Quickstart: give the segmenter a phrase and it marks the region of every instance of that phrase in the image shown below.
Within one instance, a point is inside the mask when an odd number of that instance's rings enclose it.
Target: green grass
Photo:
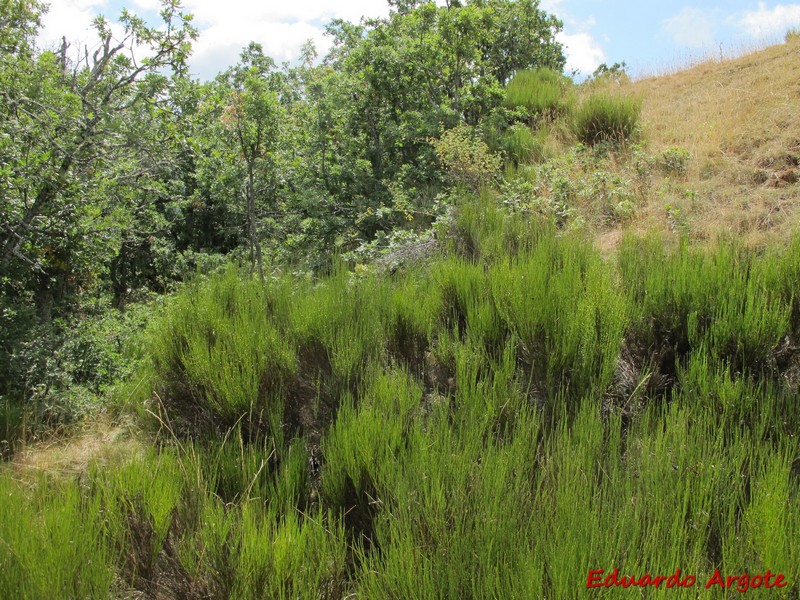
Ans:
[[[548,157],[547,140],[547,130],[541,129],[535,134],[528,125],[519,123],[512,126],[504,133],[499,141],[499,146],[514,165],[545,162]]]
[[[596,93],[588,97],[574,110],[572,115],[574,132],[579,141],[587,145],[593,145],[600,142],[608,141],[618,143],[622,143],[633,139],[636,134],[641,110],[641,100],[633,97],[614,96],[600,93]]]
[[[569,104],[566,94],[570,81],[560,74],[548,69],[519,71],[508,84],[506,88],[506,94],[505,105],[510,108],[522,107],[531,115],[546,119],[553,119],[568,110]]]
[[[692,574],[698,579],[694,588],[657,591],[671,598],[698,598],[715,568],[727,574],[783,572],[790,586],[771,592],[777,598],[796,598],[800,544],[800,485],[796,436],[800,423],[793,345],[797,337],[797,243],[758,255],[727,243],[707,252],[636,237],[625,239],[616,261],[603,259],[585,240],[499,206],[487,195],[463,203],[451,226],[454,237],[441,260],[390,276],[349,274],[342,269],[319,281],[276,278],[263,285],[233,271],[187,286],[152,325],[136,394],[130,397],[158,436],[153,450],[114,467],[96,466],[80,477],[38,478],[33,486],[9,467],[0,472],[0,597],[110,597],[136,593],[171,597],[294,598],[583,598],[589,570],[619,568],[621,576]],[[600,589],[597,597],[618,598],[619,589]]]
[[[730,365],[733,370],[755,373],[771,368],[777,346],[792,330],[791,318],[795,296],[786,289],[790,275],[785,269],[788,263],[773,256],[757,257],[726,243],[711,253],[692,250],[684,243],[673,253],[667,255],[657,240],[642,240],[628,239],[619,252],[620,267],[633,308],[631,333],[644,346],[665,348],[679,359],[702,346],[705,353]]]
[[[0,596],[7,598],[34,599],[46,597],[65,598],[108,597],[115,578],[114,564],[117,552],[107,541],[103,504],[99,495],[88,495],[78,484],[53,482],[42,477],[30,487],[20,484],[5,472],[0,479]]]

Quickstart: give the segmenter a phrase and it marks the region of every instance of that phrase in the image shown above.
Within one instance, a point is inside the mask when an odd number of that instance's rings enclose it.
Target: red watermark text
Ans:
[[[619,568],[607,573],[604,569],[589,570],[586,588],[637,587],[689,588],[695,586],[697,579],[694,575],[683,575],[680,568],[670,575],[662,575],[654,576],[648,573],[639,576],[633,575],[620,575]],[[754,589],[762,588],[767,589],[787,587],[787,583],[783,574],[775,574],[768,570],[762,574],[751,575],[747,573],[736,575],[724,575],[717,569],[705,582],[699,582],[707,589],[733,589],[741,593]]]

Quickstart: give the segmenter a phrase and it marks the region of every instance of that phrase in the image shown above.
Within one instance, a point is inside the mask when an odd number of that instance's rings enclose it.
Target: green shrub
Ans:
[[[524,124],[517,123],[509,128],[503,135],[500,141],[500,147],[505,152],[507,157],[516,165],[523,163],[539,162],[544,162],[547,158],[547,151],[545,146],[546,140],[546,131],[541,131],[535,134],[532,131],[530,127]]]
[[[712,252],[692,250],[684,243],[675,251],[667,253],[657,239],[646,240],[626,239],[619,250],[620,269],[634,310],[631,316],[630,331],[643,347],[668,349],[673,358],[683,359],[691,352],[709,355],[730,365],[733,371],[757,374],[769,367],[775,348],[791,330],[791,306],[776,281],[781,278],[781,271],[773,257],[756,257],[732,244],[723,244]],[[664,366],[672,370],[675,364]]]
[[[439,139],[431,140],[439,160],[443,163],[448,174],[455,182],[465,184],[474,191],[478,191],[482,186],[490,181],[498,174],[501,164],[501,158],[497,155],[490,152],[487,144],[478,137],[474,128],[462,124],[454,128],[443,132]]]
[[[424,354],[435,334],[442,303],[441,290],[433,286],[427,274],[420,272],[396,282],[391,301],[391,312],[388,316],[387,331],[388,350],[395,357],[402,360],[409,369],[418,374],[421,370],[424,360]]]
[[[687,166],[691,156],[690,152],[684,148],[676,147],[671,147],[664,150],[658,155],[655,158],[656,163],[660,170],[666,175],[676,175],[680,177],[685,177],[687,173]]]
[[[97,495],[86,496],[86,492],[73,482],[56,482],[41,476],[32,488],[23,487],[10,473],[4,472],[0,474],[0,597],[36,600],[40,598],[109,598],[114,580],[114,552],[105,536],[108,526],[103,504]]]
[[[470,260],[480,260],[486,263],[491,263],[514,256],[532,247],[541,235],[549,235],[556,224],[563,224],[570,214],[567,205],[557,200],[551,201],[538,197],[532,199],[528,197],[528,190],[507,186],[508,194],[504,200],[509,211],[502,208],[492,194],[484,193],[477,199],[470,199],[459,206],[452,223],[448,244],[458,254]]]
[[[259,281],[242,279],[236,270],[230,269],[226,274],[205,280],[202,285],[192,285],[176,296],[163,317],[156,322],[149,335],[153,375],[152,387],[167,417],[179,419],[183,426],[226,430],[243,417],[248,424],[262,429],[283,414],[283,393],[298,369],[297,349],[278,328],[268,313],[269,304],[276,304]]]
[[[641,110],[641,100],[634,97],[615,96],[599,93],[590,96],[576,109],[573,115],[573,129],[576,136],[583,144],[592,145],[601,142],[608,141],[616,143],[622,143],[634,138],[637,132]]]
[[[242,507],[238,556],[233,580],[231,597],[256,600],[267,598],[286,600],[298,598],[342,598],[347,547],[341,520],[331,517],[320,511],[305,516],[292,511],[280,517],[270,510],[265,511],[256,504],[250,502]]]
[[[537,186],[523,177],[514,177],[505,181],[502,187],[502,203],[512,211],[524,214],[537,215],[544,217],[557,227],[561,228],[567,224],[574,211],[562,198],[548,195],[537,194]]]
[[[549,69],[539,69],[535,70],[525,70],[518,72],[506,87],[505,107],[512,108],[524,107],[529,114],[539,116],[545,119],[552,119],[564,113],[567,109],[567,103],[565,95],[569,80],[562,75]]]
[[[519,341],[519,357],[529,367],[531,383],[538,387],[548,400],[555,401],[562,389],[567,388],[571,398],[604,393],[613,378],[622,341],[626,317],[625,302],[598,256],[577,239],[560,239],[553,236],[543,236],[532,250],[513,260],[501,264],[493,271],[491,283],[493,299],[503,322]]]

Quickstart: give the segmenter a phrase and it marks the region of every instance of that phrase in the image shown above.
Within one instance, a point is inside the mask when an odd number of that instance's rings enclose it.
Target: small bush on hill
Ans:
[[[488,182],[498,173],[501,165],[501,159],[498,155],[491,153],[486,143],[478,137],[474,128],[464,125],[443,132],[440,138],[431,140],[439,159],[444,165],[448,174],[455,182],[465,184],[475,191]]]
[[[662,151],[656,158],[656,162],[661,172],[667,175],[676,175],[682,177],[686,176],[688,163],[691,157],[691,153],[686,149],[678,147],[671,147]]]
[[[632,139],[635,135],[638,127],[641,110],[641,99],[633,97],[615,96],[599,93],[589,97],[574,113],[573,128],[575,134],[582,143],[590,145],[606,141],[621,143]]]
[[[546,133],[540,132],[534,133],[527,125],[518,123],[509,128],[502,137],[500,143],[501,147],[512,162],[517,165],[523,163],[539,163],[544,162],[547,158],[547,151],[545,145]]]
[[[176,417],[189,424],[207,424],[227,428],[247,414],[246,426],[262,424],[282,415],[281,397],[285,385],[298,369],[296,350],[278,330],[266,307],[276,300],[266,295],[260,284],[254,281],[243,282],[234,269],[224,276],[212,279],[204,286],[192,286],[178,296],[152,331],[149,349],[151,354],[153,374],[158,382],[155,391],[165,404],[164,408],[172,419]]]
[[[562,114],[568,110],[568,102],[566,98],[566,91],[569,80],[562,75],[549,69],[540,69],[521,71],[510,81],[506,89],[506,96],[505,105],[510,108],[523,107],[531,115],[546,119],[552,119]]]

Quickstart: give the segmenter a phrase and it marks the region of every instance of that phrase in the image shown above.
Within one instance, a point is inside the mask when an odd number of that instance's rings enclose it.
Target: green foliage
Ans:
[[[273,598],[285,599],[303,597],[337,596],[337,590],[341,589],[346,551],[342,527],[334,525],[332,530],[325,526],[323,512],[304,519],[292,511],[276,522],[275,516],[252,505],[245,505],[242,510],[241,535],[237,566],[231,591],[234,597],[258,599],[266,594]]]
[[[538,195],[536,186],[522,177],[514,177],[503,185],[502,192],[503,203],[513,210],[525,213],[541,214],[560,228],[567,224],[574,211],[568,203],[568,198],[553,196]]]
[[[0,400],[0,459],[4,458],[13,454],[17,444],[23,434],[24,415],[22,409],[15,403],[10,401],[5,397]]]
[[[150,333],[149,351],[152,361],[153,376],[161,406],[169,417],[216,428],[228,428],[242,418],[248,426],[271,423],[283,413],[282,393],[299,368],[296,349],[281,333],[265,309],[269,298],[259,282],[241,282],[237,270],[229,269],[227,273],[203,286],[195,285],[189,287],[168,306],[165,316]]]
[[[520,357],[529,367],[530,384],[534,386],[549,400],[563,400],[562,390],[565,386],[578,397],[590,394],[603,394],[613,379],[625,326],[626,307],[624,299],[615,289],[601,262],[578,241],[561,242],[550,236],[543,236],[530,252],[498,266],[492,281],[492,296],[503,321],[518,340]]]
[[[85,307],[81,317],[55,321],[48,326],[36,325],[34,320],[28,321],[29,329],[23,332],[20,327],[26,320],[9,319],[18,336],[3,371],[5,379],[0,390],[0,439],[5,447],[3,452],[9,450],[17,438],[21,440],[40,435],[46,431],[72,425],[88,415],[96,413],[102,396],[113,392],[118,382],[130,376],[137,368],[141,356],[138,342],[148,320],[158,314],[158,305],[154,302],[132,306],[124,312],[111,308],[106,298]]]
[[[781,372],[779,344],[794,332],[796,248],[757,255],[724,244],[714,251],[666,250],[658,240],[625,239],[617,265],[605,261],[582,239],[508,209],[486,194],[460,204],[452,225],[472,237],[473,251],[459,255],[457,245],[432,265],[383,277],[338,271],[319,281],[277,276],[264,285],[233,270],[196,282],[175,298],[155,324],[146,350],[157,356],[146,390],[160,390],[162,427],[173,437],[125,464],[93,467],[84,480],[40,481],[38,487],[25,487],[14,470],[0,471],[0,565],[0,593],[35,597],[50,583],[74,596],[135,593],[229,597],[372,597],[569,597],[590,570],[611,563],[626,575],[683,570],[704,581],[718,568],[731,573],[756,566],[789,572],[800,553],[800,485],[792,473],[798,452],[792,438],[800,422],[793,383]],[[192,413],[207,412],[218,426],[215,436],[192,435],[183,425]],[[271,414],[266,423],[251,419],[240,399],[253,394]],[[264,389],[252,392],[259,371]],[[245,414],[227,430],[223,422]],[[277,381],[280,394],[265,393]]]
[[[540,129],[536,134],[526,125],[518,123],[510,127],[502,136],[499,142],[499,146],[511,160],[513,164],[528,163],[543,163],[548,157],[548,152],[546,144],[547,136],[546,130]]]
[[[123,308],[132,286],[163,290],[173,275],[163,266],[174,246],[164,241],[168,188],[163,179],[176,163],[175,113],[166,106],[183,73],[194,31],[176,0],[162,3],[164,27],[151,27],[125,10],[113,35],[107,21],[98,17],[93,24],[100,41],[96,52],[83,58],[70,51],[66,39],[60,51],[38,51],[33,43],[43,7],[40,3],[4,2],[0,8],[4,49],[0,58],[0,81],[4,91],[0,103],[0,219],[3,231],[0,247],[0,382],[0,395],[12,413],[23,414],[32,431],[44,424],[61,425],[94,404],[93,395],[124,371],[115,341],[126,334],[113,331],[118,316],[99,317],[92,304],[112,294],[115,306]],[[150,53],[142,62],[129,54],[136,44]],[[163,259],[159,273],[154,273],[159,252]]]
[[[464,124],[443,132],[438,139],[431,140],[439,159],[444,165],[448,174],[455,182],[464,184],[474,191],[478,191],[480,187],[491,181],[499,171],[501,163],[500,157],[490,152],[487,144],[478,138],[474,129]]]
[[[435,200],[448,182],[446,170],[458,181],[476,187],[494,178],[499,162],[474,136],[454,138],[439,160],[429,140],[444,130],[477,125],[503,102],[503,87],[515,71],[542,67],[558,70],[564,65],[563,47],[554,39],[562,24],[532,2],[471,2],[464,5],[404,4],[403,9],[359,25],[334,20],[328,27],[335,41],[329,56],[315,67],[310,46],[301,65],[280,70],[256,43],[245,46],[239,62],[208,83],[193,81],[187,75],[187,61],[196,32],[178,0],[162,1],[163,26],[153,26],[124,10],[116,30],[102,17],[93,22],[100,41],[97,53],[80,60],[67,39],[56,51],[40,51],[34,43],[44,5],[13,0],[0,6],[2,29],[0,171],[0,341],[0,392],[11,423],[19,413],[41,422],[62,422],[92,406],[113,377],[123,374],[117,352],[102,342],[100,328],[68,343],[63,339],[97,298],[109,298],[120,310],[153,292],[164,293],[196,269],[206,273],[231,260],[247,259],[263,278],[272,261],[322,273],[331,268],[333,252],[362,259],[405,238],[422,234],[443,211]],[[511,34],[513,26],[526,30],[525,40]],[[89,358],[82,356],[90,347],[98,350]],[[358,360],[345,369],[358,371]]]
[[[276,495],[269,504],[248,496],[255,480],[242,481],[237,502],[222,504],[212,485],[221,478],[220,461],[206,461],[209,456],[190,446],[178,451],[169,449],[159,454],[149,452],[115,468],[91,468],[86,486],[76,481],[38,480],[35,486],[25,486],[5,472],[0,474],[0,538],[4,543],[0,547],[0,591],[5,597],[38,598],[43,596],[72,597],[103,597],[163,593],[174,596],[188,593],[260,598],[266,589],[271,597],[282,598],[329,596],[339,598],[344,576],[346,540],[341,521],[319,509],[302,516]],[[278,490],[289,466],[272,474],[269,469],[255,473],[267,482],[265,489]]]
[[[676,175],[680,177],[685,177],[687,173],[687,168],[691,155],[689,151],[683,148],[677,147],[670,147],[661,152],[655,159],[656,164],[661,171],[666,175]]]
[[[507,165],[504,181],[501,186],[501,200],[511,209],[524,212],[540,214],[552,220],[560,227],[578,227],[585,219],[600,227],[629,220],[638,210],[642,198],[647,195],[649,175],[640,175],[638,163],[624,160],[616,149],[600,143],[591,149],[579,143],[567,151],[540,164],[521,164],[514,168]]]
[[[569,80],[562,75],[550,69],[539,69],[535,70],[524,70],[516,73],[506,87],[505,107],[512,108],[522,107],[531,115],[543,120],[551,120],[565,113],[568,108],[568,101],[566,97],[566,92]]]
[[[52,482],[43,477],[31,488],[18,484],[6,471],[0,474],[0,576],[0,593],[3,597],[29,599],[48,597],[106,597],[110,595],[115,576],[114,565],[116,554],[113,548],[105,542],[106,522],[104,518],[104,506],[99,495],[86,495],[84,490],[73,482]]]
[[[588,81],[593,84],[600,82],[613,82],[617,84],[623,82],[630,81],[626,70],[627,66],[626,61],[613,63],[610,67],[607,63],[600,64],[591,75]]]
[[[690,156],[678,147],[649,158],[638,147],[618,148],[635,134],[640,106],[632,99],[592,96],[578,112],[577,131],[582,143],[557,157],[547,157],[544,127],[536,133],[521,120],[565,111],[562,49],[553,37],[561,25],[531,1],[424,3],[393,1],[390,16],[356,25],[335,20],[331,54],[316,68],[306,47],[304,65],[279,71],[255,44],[214,83],[196,84],[181,76],[192,32],[175,1],[163,5],[176,27],[154,31],[126,12],[126,34],[154,43],[154,58],[142,64],[101,45],[95,66],[63,68],[68,55],[34,51],[39,4],[10,2],[0,5],[2,112],[0,207],[7,236],[0,252],[0,452],[9,453],[34,419],[67,422],[132,371],[128,399],[156,432],[156,446],[119,463],[95,463],[79,476],[31,477],[23,465],[0,465],[0,597],[570,598],[591,568],[619,566],[621,574],[670,573],[678,566],[702,580],[718,567],[729,573],[768,568],[792,575],[800,555],[800,486],[796,477],[798,408],[795,341],[800,330],[800,243],[759,255],[725,243],[712,251],[666,249],[662,240],[625,239],[616,262],[603,259],[575,230],[579,210],[604,225],[630,219],[653,167],[683,176]],[[148,288],[163,291],[196,266],[197,276],[160,306],[130,303]],[[393,260],[409,244],[434,245],[445,255],[413,264]],[[220,265],[236,257],[258,265],[263,277]],[[310,250],[311,260],[270,270],[270,259],[290,261]],[[594,78],[621,78],[623,65],[603,66]],[[509,157],[500,191],[488,185],[500,176],[499,149]],[[98,20],[100,35],[110,41],[109,26]],[[172,80],[162,72],[167,63],[178,68]],[[460,186],[442,194],[447,177]],[[357,263],[352,274],[336,257]]]
[[[567,209],[563,205],[545,204],[534,199],[529,206],[526,203],[528,199],[513,195],[518,191],[512,188],[508,198],[508,210],[501,210],[497,201],[491,193],[483,192],[479,199],[467,199],[459,207],[449,229],[449,243],[454,252],[469,259],[479,259],[487,263],[497,262],[526,250],[536,243],[539,236],[548,234],[551,224],[558,225],[561,217],[567,217],[559,211]],[[542,219],[542,213],[547,217],[554,217]],[[530,189],[521,191],[527,193]]]
[[[604,221],[612,223],[628,221],[635,212],[637,203],[633,193],[631,182],[618,174],[609,171],[595,170],[585,182],[585,187],[579,193],[591,201],[597,208]]]
[[[592,145],[605,141],[617,143],[623,143],[634,139],[637,134],[641,109],[641,100],[634,97],[614,96],[602,93],[594,93],[584,100],[573,112],[573,129],[579,141],[587,145]]]
[[[219,101],[222,106],[220,134],[223,138],[234,177],[245,184],[245,203],[244,210],[251,268],[257,268],[260,278],[264,278],[261,239],[257,221],[256,198],[269,197],[274,206],[275,176],[275,166],[272,157],[275,148],[280,118],[280,106],[276,90],[275,75],[270,73],[274,65],[273,61],[264,55],[261,46],[253,42],[242,52],[241,63],[220,76],[221,87]],[[240,164],[237,157],[241,157],[245,160]]]
[[[666,253],[656,240],[646,241],[629,239],[622,246],[619,254],[620,268],[630,294],[632,306],[638,307],[632,316],[633,331],[645,347],[668,347],[673,356],[681,357],[702,348],[715,358],[728,362],[735,371],[759,372],[769,366],[772,354],[778,344],[790,331],[791,308],[785,296],[766,285],[775,275],[773,258],[756,258],[731,245],[721,245],[713,254],[690,250],[684,242],[676,252]]]

